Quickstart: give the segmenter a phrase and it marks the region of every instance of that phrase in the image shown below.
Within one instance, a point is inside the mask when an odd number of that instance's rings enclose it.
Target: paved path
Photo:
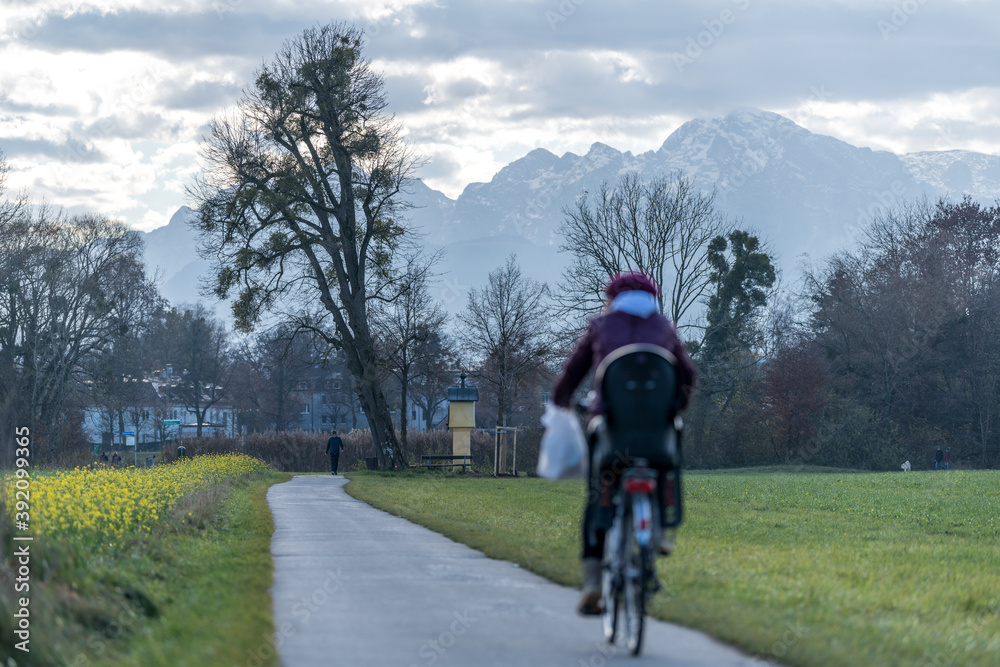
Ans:
[[[601,639],[600,620],[576,616],[577,591],[553,584],[508,562],[488,559],[480,552],[351,498],[343,489],[346,479],[305,475],[272,487],[267,495],[276,524],[271,546],[275,564],[274,598],[277,645],[284,667],[343,666],[413,667],[436,666],[601,667],[608,664],[707,667],[749,667],[765,665],[763,660],[749,658],[699,632],[649,620],[642,657],[632,659],[623,646],[611,646]]]

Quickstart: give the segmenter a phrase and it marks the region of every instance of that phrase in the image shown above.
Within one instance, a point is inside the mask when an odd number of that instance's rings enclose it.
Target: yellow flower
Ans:
[[[71,471],[44,472],[31,478],[31,519],[33,532],[41,535],[72,534],[90,547],[111,548],[128,534],[151,531],[153,526],[165,516],[180,498],[200,488],[230,477],[236,477],[268,469],[263,462],[242,454],[198,456],[179,464],[163,465],[145,469],[97,469],[77,468]],[[10,497],[12,486],[9,482],[5,487]]]

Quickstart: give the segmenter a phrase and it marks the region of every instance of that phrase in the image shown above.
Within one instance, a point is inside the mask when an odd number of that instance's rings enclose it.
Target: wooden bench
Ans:
[[[471,455],[422,455],[420,467],[425,467],[429,469],[440,468],[447,468],[452,469],[457,466],[461,466],[463,471],[472,469]]]

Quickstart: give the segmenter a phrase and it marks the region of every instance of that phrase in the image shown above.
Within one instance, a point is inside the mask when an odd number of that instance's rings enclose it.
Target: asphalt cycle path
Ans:
[[[598,667],[609,665],[692,667],[760,667],[771,662],[746,656],[700,632],[648,619],[642,655],[634,659],[623,645],[604,642],[599,618],[580,618],[575,612],[579,592],[550,582],[511,563],[490,559],[477,551],[413,523],[374,508],[349,496],[344,489],[346,478],[312,474],[270,487],[267,497],[276,524],[271,547],[275,566],[273,594],[276,634],[247,656],[248,667],[276,650],[284,667],[344,666],[411,667],[439,666]],[[776,630],[776,640],[787,630]]]

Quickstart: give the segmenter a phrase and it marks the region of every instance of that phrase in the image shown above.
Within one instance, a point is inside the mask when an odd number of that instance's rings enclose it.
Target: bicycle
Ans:
[[[596,440],[593,464],[598,471],[612,471],[611,479],[601,479],[602,488],[614,486],[611,498],[613,517],[605,538],[602,578],[602,622],[605,638],[613,644],[618,633],[620,611],[624,608],[626,645],[633,656],[641,652],[648,599],[662,588],[656,572],[655,562],[661,528],[674,528],[682,522],[681,466],[680,439],[683,423],[676,413],[678,398],[676,379],[676,359],[666,350],[655,345],[633,344],[620,348],[607,357],[597,369],[595,380],[601,391],[604,414],[592,420],[589,431]],[[666,515],[661,523],[660,508]]]
[[[612,644],[617,634],[619,611],[624,598],[625,633],[627,646],[633,655],[638,655],[641,650],[647,599],[661,589],[655,566],[655,548],[653,543],[654,521],[658,521],[658,512],[651,498],[655,497],[657,471],[650,469],[643,458],[624,473],[615,497],[615,515],[611,528],[606,532],[602,584],[602,620],[605,637]]]

